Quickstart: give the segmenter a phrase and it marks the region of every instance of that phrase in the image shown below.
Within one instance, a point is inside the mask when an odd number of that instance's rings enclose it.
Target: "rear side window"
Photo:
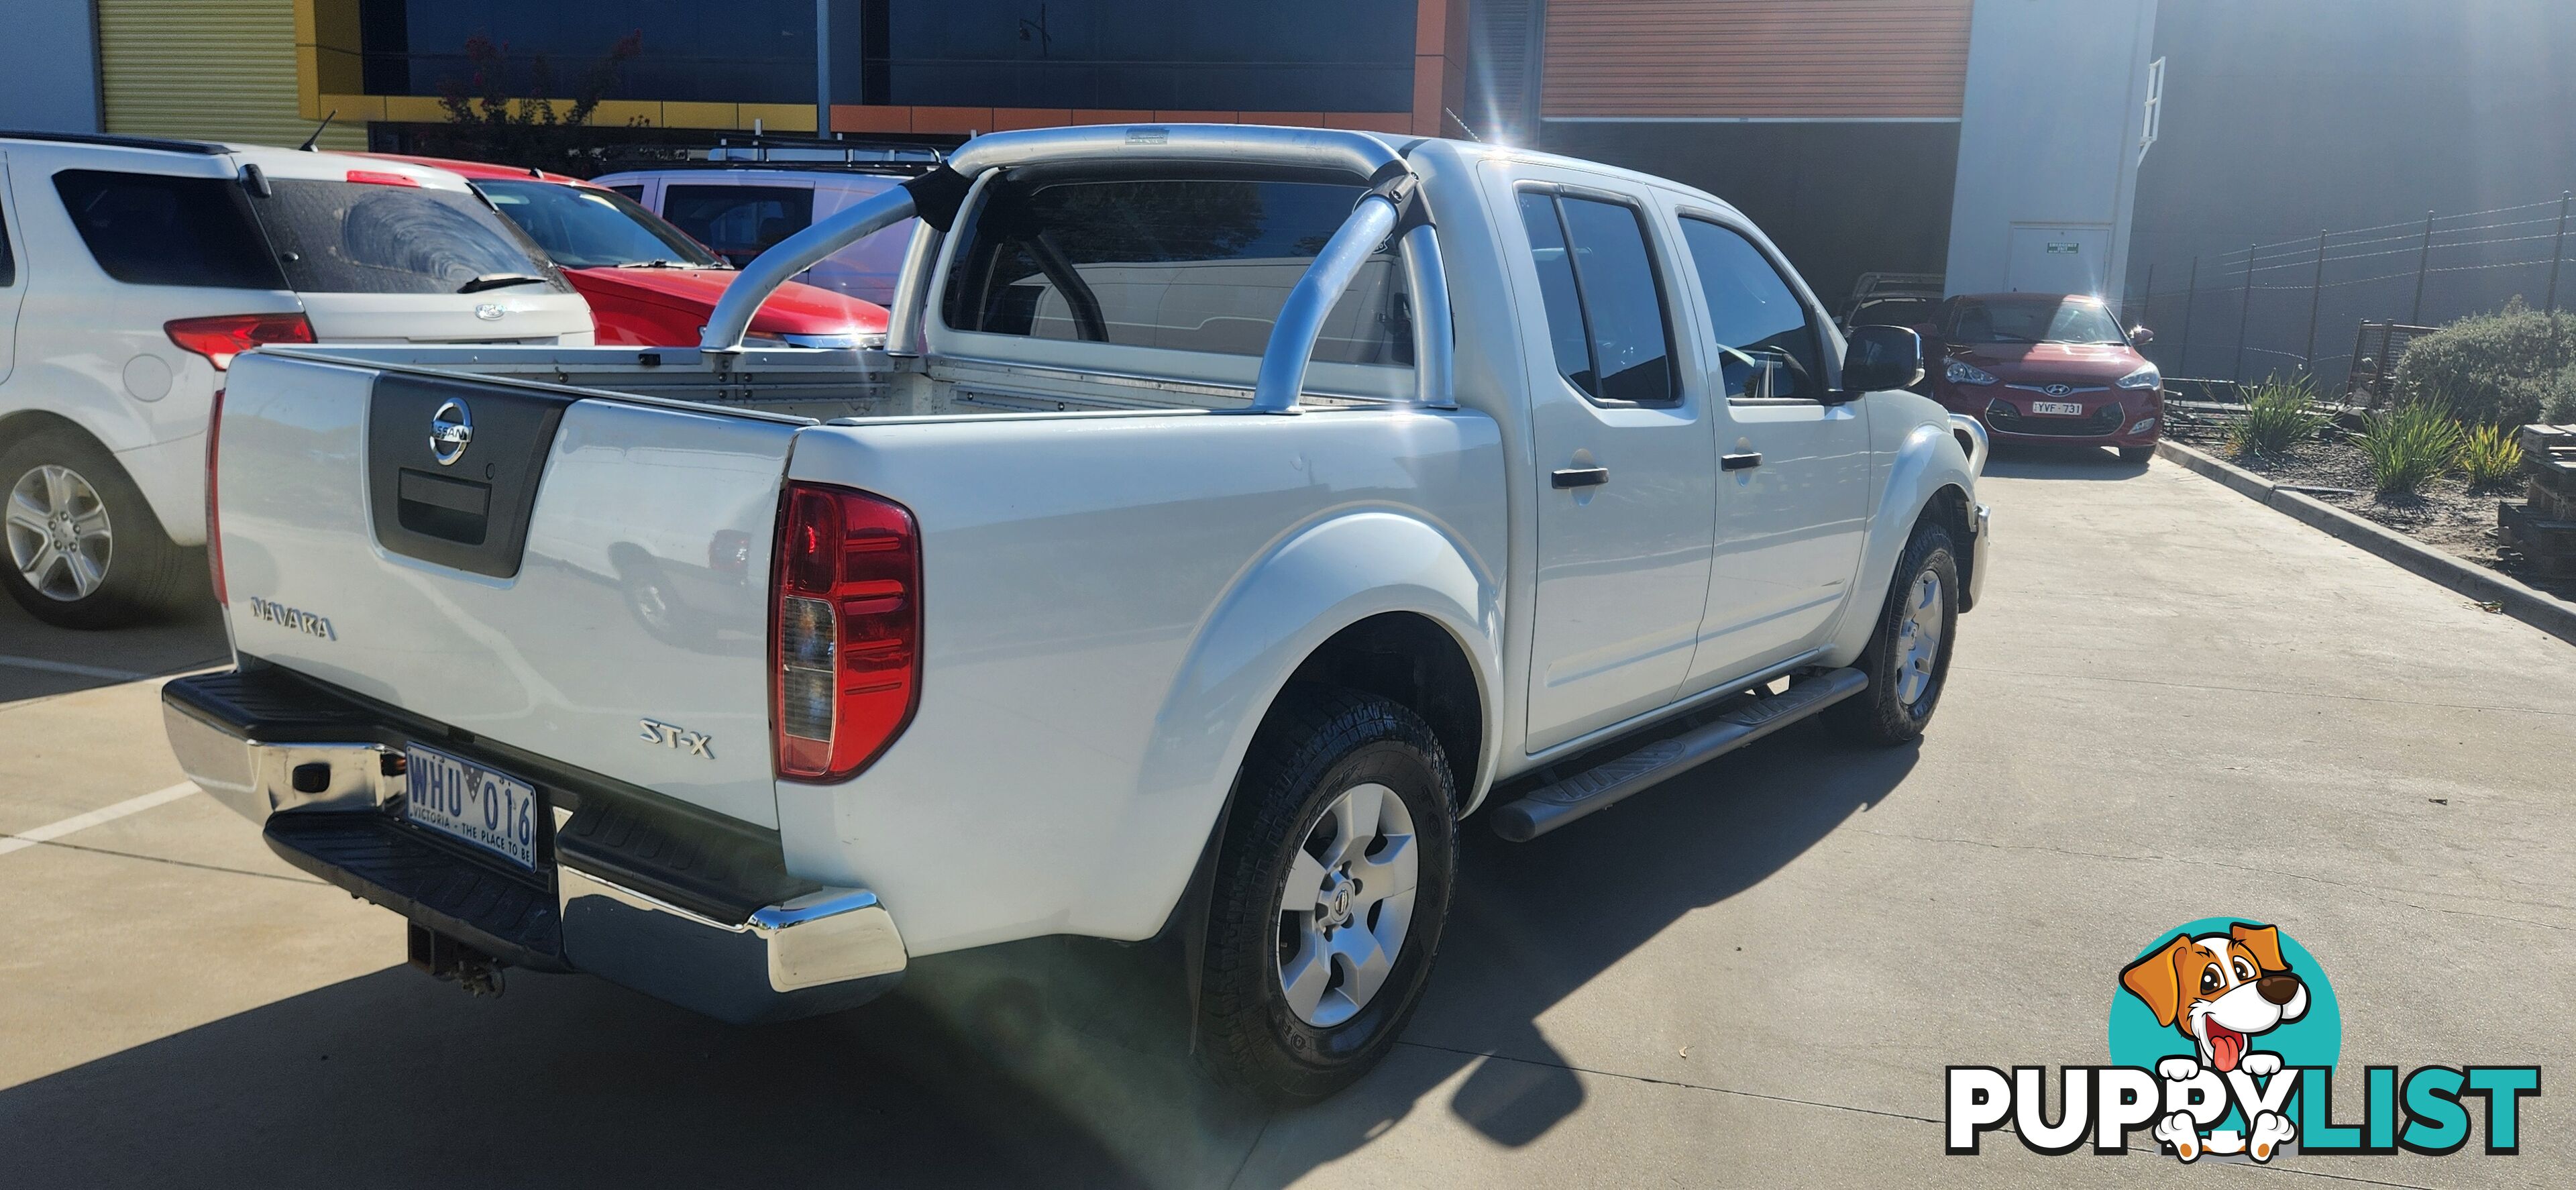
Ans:
[[[413,186],[322,180],[275,178],[270,183],[272,194],[253,202],[293,290],[310,293],[445,294],[511,287],[512,282],[532,288],[570,291],[530,240],[476,197],[466,193]]]
[[[644,200],[645,186],[638,184],[620,185],[609,188],[640,204]]]
[[[1534,255],[1557,366],[1566,379],[1595,400],[1658,405],[1678,400],[1680,390],[1674,366],[1666,305],[1638,211],[1623,204],[1524,190],[1518,203]]]
[[[662,217],[740,267],[770,247],[804,229],[812,223],[813,191],[802,187],[680,185],[666,183]]]
[[[54,174],[54,185],[75,227],[101,269],[116,281],[132,284],[272,290],[287,288],[250,213],[246,193],[230,179],[175,177],[107,171],[67,170]]]
[[[1209,178],[1069,182],[1036,186],[995,184],[954,254],[942,302],[946,323],[962,331],[1254,356],[1263,352],[1285,299],[1364,192],[1355,185]],[[1380,245],[1327,318],[1312,358],[1319,363],[1411,365],[1411,328],[1399,257],[1390,243]]]
[[[1731,399],[1822,398],[1818,342],[1804,306],[1770,261],[1743,234],[1709,221],[1685,218],[1680,225],[1707,304],[1726,396]]]

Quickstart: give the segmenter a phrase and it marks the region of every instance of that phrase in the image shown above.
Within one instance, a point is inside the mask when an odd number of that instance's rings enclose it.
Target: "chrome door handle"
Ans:
[[[1763,456],[1757,452],[1721,454],[1721,466],[1724,471],[1736,471],[1749,469],[1761,466]]]
[[[1552,487],[1559,489],[1569,489],[1604,485],[1608,479],[1608,470],[1604,467],[1558,469],[1552,473]]]

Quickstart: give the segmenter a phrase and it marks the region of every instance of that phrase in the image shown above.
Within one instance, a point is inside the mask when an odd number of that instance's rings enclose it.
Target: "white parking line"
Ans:
[[[0,835],[0,855],[51,841],[76,832],[181,799],[199,790],[193,783],[184,782],[173,786],[13,835]]]
[[[0,666],[121,681],[132,681],[144,679],[153,675],[127,670],[7,655],[0,655]]]

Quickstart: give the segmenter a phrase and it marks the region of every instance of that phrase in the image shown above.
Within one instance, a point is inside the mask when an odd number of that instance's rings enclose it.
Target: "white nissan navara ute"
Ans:
[[[267,342],[455,342],[590,345],[594,333],[589,308],[536,246],[453,174],[401,163],[309,151],[128,137],[0,131],[0,510],[0,585],[38,619],[70,627],[109,627],[203,599],[204,496],[208,414],[236,354]]]
[[[167,731],[193,780],[256,823],[287,862],[408,918],[415,963],[482,988],[504,968],[594,974],[736,1023],[843,1009],[882,992],[917,957],[1043,935],[1179,939],[1202,1053],[1220,1073],[1283,1100],[1326,1096],[1385,1054],[1421,993],[1452,904],[1462,819],[1526,841],[1810,715],[1862,742],[1914,740],[1941,699],[1958,614],[1974,604],[1988,540],[1979,431],[1906,389],[1922,366],[1913,332],[1872,326],[1843,337],[1762,233],[1721,200],[1657,178],[1512,148],[1315,129],[1173,125],[1020,131],[972,139],[945,165],[776,245],[728,292],[696,350],[267,347],[238,359],[217,428],[215,534],[238,668],[166,686]],[[850,351],[742,346],[762,293],[841,246],[918,215],[886,341]]]

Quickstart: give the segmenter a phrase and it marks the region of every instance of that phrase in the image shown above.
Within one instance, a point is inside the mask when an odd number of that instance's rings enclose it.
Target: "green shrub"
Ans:
[[[2247,401],[2247,413],[2230,431],[2229,443],[2232,453],[2240,457],[2253,455],[2280,456],[2296,446],[2313,440],[2327,421],[2326,415],[2315,408],[2315,391],[2307,377],[2286,381],[2274,376],[2257,387]]]
[[[2541,409],[2544,420],[2552,424],[2576,423],[2576,365],[2571,365],[2548,377],[2528,382]]]
[[[2450,468],[2459,457],[2463,436],[2462,427],[2442,403],[2418,401],[2369,417],[2366,430],[2355,440],[2371,462],[2377,493],[2382,496],[2413,493],[2426,481]]]
[[[2500,486],[2519,478],[2524,458],[2515,429],[2492,425],[2478,427],[2467,433],[2461,443],[2458,455],[2458,465],[2472,487]]]
[[[2396,367],[2396,391],[2410,400],[2444,399],[2456,415],[2472,423],[2515,426],[2536,420],[2546,409],[2562,409],[2576,417],[2576,351],[2576,315],[2532,312],[2517,297],[2498,313],[2468,317],[2411,341]]]

